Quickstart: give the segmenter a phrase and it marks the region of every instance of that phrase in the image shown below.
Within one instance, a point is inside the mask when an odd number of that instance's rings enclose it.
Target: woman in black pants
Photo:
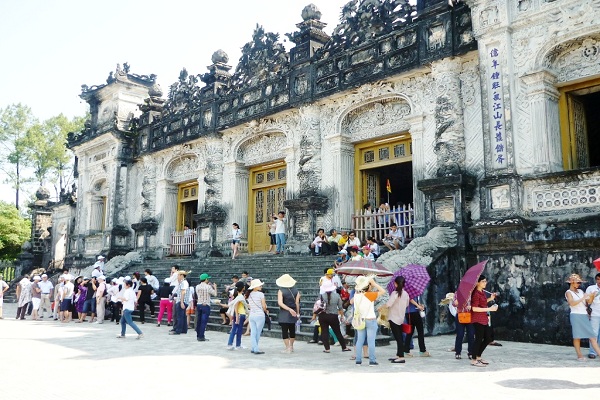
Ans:
[[[495,300],[495,294],[492,294],[488,299],[483,291],[487,284],[487,280],[484,275],[480,275],[476,286],[471,296],[471,321],[474,327],[475,333],[475,339],[473,347],[473,356],[472,365],[478,367],[485,367],[490,363],[482,359],[482,353],[490,342],[492,342],[491,328],[488,323],[489,319],[488,312],[496,311],[498,307],[497,303],[488,308],[488,302]]]
[[[409,297],[406,291],[403,290],[405,283],[405,278],[401,276],[397,276],[394,281],[395,290],[391,293],[388,301],[386,305],[389,309],[389,318],[390,328],[397,345],[396,358],[392,358],[389,360],[393,363],[405,363],[404,356],[404,343],[401,325],[404,323],[405,313],[409,303]]]
[[[430,353],[426,349],[424,338],[424,332],[423,319],[419,313],[425,309],[424,305],[419,303],[414,299],[410,299],[409,307],[409,311],[406,315],[407,323],[412,326],[411,333],[406,335],[404,343],[404,348],[405,356],[412,357],[410,353],[410,345],[415,329],[418,333],[418,344],[421,357],[430,357]]]
[[[146,278],[142,277],[140,280],[140,285],[137,294],[138,310],[140,318],[140,321],[143,325],[145,322],[145,307],[148,303],[152,317],[155,313],[155,308],[151,296],[154,292],[153,288],[149,285]]]
[[[352,351],[346,346],[346,341],[341,333],[338,315],[344,320],[344,314],[343,303],[340,296],[334,289],[321,295],[326,303],[325,312],[320,313],[318,316],[319,322],[321,329],[321,339],[325,348],[324,353],[330,353],[329,327],[331,327],[341,346],[343,351]]]

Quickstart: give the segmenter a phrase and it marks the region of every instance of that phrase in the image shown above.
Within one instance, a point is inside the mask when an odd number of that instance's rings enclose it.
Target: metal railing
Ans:
[[[414,232],[413,228],[414,218],[414,211],[411,204],[385,209],[379,209],[369,212],[365,210],[358,210],[352,216],[352,229],[356,231],[357,236],[364,242],[368,236],[373,236],[377,242],[381,242],[385,236],[390,231],[390,227],[394,222],[402,232],[405,238],[405,242],[408,242],[414,238]]]
[[[190,230],[184,231],[173,231],[171,234],[171,238],[169,250],[169,255],[176,256],[186,256],[191,255],[194,253],[196,246],[196,237],[198,233],[196,230]]]

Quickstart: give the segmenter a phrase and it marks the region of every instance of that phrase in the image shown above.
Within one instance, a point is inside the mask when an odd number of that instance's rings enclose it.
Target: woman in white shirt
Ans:
[[[268,312],[264,294],[260,290],[263,284],[263,282],[258,279],[253,279],[248,289],[252,291],[251,292],[248,297],[248,303],[250,310],[249,318],[251,329],[251,353],[259,355],[265,352],[260,351],[258,345],[259,339],[265,323],[266,315]]]
[[[126,329],[126,325],[130,325],[134,330],[138,334],[137,339],[143,338],[143,333],[133,321],[131,316],[135,308],[135,302],[137,297],[132,287],[132,282],[129,280],[125,280],[125,289],[122,296],[117,299],[123,304],[123,314],[120,321],[121,325],[121,334],[116,337],[119,338],[125,338]]]
[[[231,245],[232,253],[232,259],[235,259],[238,254],[239,245],[241,241],[242,232],[238,224],[234,223],[232,224],[233,228],[231,232],[232,241]]]
[[[600,349],[598,345],[597,339],[594,335],[591,323],[586,310],[586,305],[592,302],[594,297],[584,293],[579,287],[582,281],[578,274],[571,274],[566,282],[570,284],[570,288],[565,293],[565,297],[570,307],[570,322],[572,327],[573,343],[579,361],[586,361],[581,352],[580,345],[581,338],[588,338],[591,347],[600,355]]]

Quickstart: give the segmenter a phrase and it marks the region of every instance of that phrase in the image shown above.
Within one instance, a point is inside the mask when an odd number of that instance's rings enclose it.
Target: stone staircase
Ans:
[[[301,293],[301,316],[302,324],[300,330],[297,334],[297,340],[312,340],[314,326],[310,324],[313,305],[319,294],[318,281],[323,275],[324,269],[333,265],[333,256],[326,257],[297,256],[287,255],[283,256],[260,254],[258,255],[242,255],[234,261],[228,258],[206,258],[202,259],[182,258],[171,258],[163,260],[151,260],[132,265],[119,272],[119,276],[131,275],[136,271],[143,275],[144,269],[149,268],[162,284],[163,280],[170,275],[171,265],[178,264],[181,270],[191,271],[187,276],[192,285],[198,284],[200,274],[207,273],[211,276],[211,282],[216,282],[218,289],[219,299],[225,302],[224,286],[231,284],[231,276],[235,274],[241,277],[242,271],[247,271],[251,277],[261,279],[264,283],[263,290],[272,320],[271,331],[265,326],[262,336],[281,337],[281,331],[277,322],[277,315],[279,308],[277,301],[278,288],[275,283],[276,278],[288,272],[297,282],[296,286]],[[213,305],[208,325],[207,330],[229,332],[230,327],[222,325],[218,305]],[[390,339],[388,335],[378,335],[378,345],[388,345]],[[146,316],[146,324],[156,324],[156,318],[150,318],[147,311]],[[166,316],[163,316],[163,325],[166,326]],[[134,314],[134,319],[138,319],[137,310]],[[158,314],[158,301],[156,305],[156,314]]]

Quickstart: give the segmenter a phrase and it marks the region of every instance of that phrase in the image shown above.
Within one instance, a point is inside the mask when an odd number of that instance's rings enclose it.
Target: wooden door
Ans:
[[[248,239],[250,252],[264,252],[269,249],[270,241],[268,224],[273,223],[272,215],[283,209],[284,211],[283,203],[286,198],[286,168],[284,162],[273,165],[268,168],[262,167],[258,169],[251,171],[251,212],[249,218],[249,232]]]

